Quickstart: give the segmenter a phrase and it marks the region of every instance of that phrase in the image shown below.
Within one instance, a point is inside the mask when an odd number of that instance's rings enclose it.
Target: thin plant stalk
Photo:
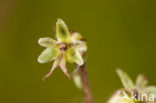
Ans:
[[[83,66],[79,66],[79,71],[81,78],[82,82],[83,90],[84,95],[85,103],[95,103],[93,101],[93,97],[91,91],[88,78],[88,75],[85,64],[81,65]]]

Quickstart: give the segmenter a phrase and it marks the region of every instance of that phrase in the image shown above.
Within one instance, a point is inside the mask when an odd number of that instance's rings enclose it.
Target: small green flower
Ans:
[[[146,77],[144,77],[146,76],[142,74],[138,75],[137,80],[136,78],[136,82],[134,85],[134,83],[128,74],[120,69],[117,69],[117,73],[120,78],[122,83],[124,87],[125,88],[120,89],[111,97],[107,103],[156,103],[156,101],[152,102],[142,101],[136,101],[138,98],[139,94],[145,94],[150,95],[148,94],[153,94],[155,97],[154,99],[156,99],[156,90],[156,86],[147,86],[148,82]],[[130,100],[127,99],[123,99],[123,95],[124,97],[123,93],[126,93]],[[131,95],[132,91],[137,97],[135,99],[131,97],[132,93]],[[131,100],[132,98],[133,100],[132,102]]]
[[[63,20],[59,19],[58,19],[56,23],[56,35],[57,41],[53,39],[48,37],[40,38],[38,42],[40,45],[41,46],[46,47],[46,48],[41,54],[38,58],[38,62],[40,63],[44,63],[54,61],[52,68],[48,74],[43,77],[43,79],[48,78],[56,68],[57,67],[59,66],[65,74],[67,77],[71,77],[70,76],[67,71],[66,64],[66,62],[73,63],[75,63],[79,65],[83,65],[84,63],[84,61],[82,55],[84,53],[87,51],[87,47],[86,42],[79,33],[75,32],[70,32],[67,27]]]
[[[150,86],[146,85],[148,84],[148,81],[145,75],[141,74],[137,76],[135,85],[132,80],[127,73],[119,69],[117,69],[117,73],[119,76],[125,89],[130,92],[132,91],[136,91],[143,94],[144,93],[148,94],[152,94],[155,95],[156,98],[156,86]]]

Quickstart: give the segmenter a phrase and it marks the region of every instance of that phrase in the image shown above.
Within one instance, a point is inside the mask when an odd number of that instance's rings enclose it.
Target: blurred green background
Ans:
[[[0,103],[82,103],[82,93],[74,85],[72,81],[69,81],[60,69],[56,69],[51,77],[46,80],[44,83],[41,78],[51,69],[52,63],[42,64],[37,63],[37,59],[40,53],[44,48],[40,47],[37,42],[40,37],[55,37],[55,25],[57,18],[62,18],[66,23],[70,29],[80,32],[87,40],[88,44],[87,67],[91,86],[96,103],[105,103],[111,94],[116,90],[122,87],[122,85],[115,71],[116,68],[120,68],[129,73],[134,81],[138,73],[142,73],[146,74],[149,80],[150,84],[156,85],[156,67],[155,63],[156,57],[156,0],[0,0],[0,77]],[[69,65],[69,72],[75,69]]]

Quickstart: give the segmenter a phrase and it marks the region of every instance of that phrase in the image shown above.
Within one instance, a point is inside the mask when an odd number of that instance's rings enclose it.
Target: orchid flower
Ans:
[[[146,76],[142,74],[138,75],[137,80],[136,78],[136,82],[134,85],[134,83],[128,74],[120,69],[117,69],[117,73],[120,78],[122,83],[124,87],[125,88],[120,89],[111,97],[107,103],[156,103],[156,86],[149,86],[147,85],[148,83]],[[139,98],[141,98],[139,94],[145,94],[150,95],[150,94],[154,95],[154,101],[150,102],[151,101],[135,101]],[[130,93],[134,93],[135,97],[136,95],[135,99],[131,97],[132,94]],[[133,99],[133,101],[130,100]],[[122,98],[125,97],[127,98]]]
[[[68,72],[67,73],[66,62],[73,63],[74,63],[81,66],[82,65],[84,64],[84,60],[82,54],[87,51],[87,47],[86,42],[79,33],[75,32],[73,32],[69,31],[66,25],[62,19],[58,19],[56,23],[56,36],[57,40],[55,40],[51,38],[47,37],[41,38],[38,40],[38,42],[42,47],[46,47],[46,48],[41,54],[38,58],[38,62],[40,63],[44,63],[54,61],[53,65],[49,73],[44,76],[43,79],[48,78],[57,67],[59,66],[64,73],[69,79],[70,76]]]

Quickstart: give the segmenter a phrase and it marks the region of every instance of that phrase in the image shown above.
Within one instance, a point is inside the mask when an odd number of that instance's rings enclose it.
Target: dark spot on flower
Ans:
[[[64,36],[66,35],[66,31],[65,30],[62,26],[63,25],[59,25],[59,29],[60,33]]]
[[[71,36],[76,32],[72,30],[69,31]]]
[[[137,99],[138,97],[138,91],[137,90],[133,90],[135,98]]]
[[[79,40],[81,41],[87,41],[87,40],[83,38],[81,39]]]
[[[65,42],[61,42],[60,45],[60,50],[62,51],[66,51],[68,48],[67,44]]]

